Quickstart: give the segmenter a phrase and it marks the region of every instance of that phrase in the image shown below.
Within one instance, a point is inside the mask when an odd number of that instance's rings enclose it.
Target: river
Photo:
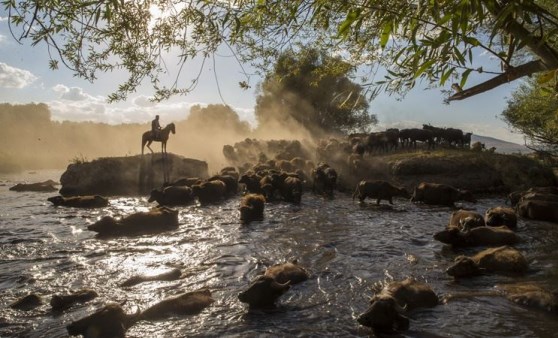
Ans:
[[[105,215],[124,215],[137,211],[146,211],[150,207],[146,197],[112,197],[108,208],[91,210],[54,207],[46,200],[57,193],[13,192],[8,188],[23,181],[36,182],[51,179],[58,181],[62,171],[42,171],[17,175],[0,175],[0,337],[67,337],[66,325],[92,312],[108,302],[123,302],[128,314],[144,308],[168,296],[205,287],[211,290],[215,302],[200,314],[151,322],[141,321],[128,330],[128,337],[276,337],[371,336],[371,331],[357,323],[356,317],[366,309],[373,289],[383,282],[402,279],[411,276],[429,283],[440,297],[452,293],[474,290],[492,290],[495,284],[519,281],[536,281],[550,287],[558,285],[558,226],[551,223],[520,220],[517,232],[523,240],[517,247],[529,258],[530,268],[525,277],[487,275],[456,281],[444,272],[456,255],[476,253],[480,248],[454,250],[432,239],[432,235],[446,226],[452,212],[451,208],[414,205],[407,200],[396,198],[393,206],[360,205],[349,196],[338,192],[332,201],[307,193],[298,206],[278,202],[266,204],[264,221],[243,225],[239,222],[239,196],[213,206],[192,205],[179,208],[180,227],[175,231],[129,238],[100,239],[85,227]],[[410,313],[410,329],[401,334],[405,337],[554,337],[558,331],[558,315],[523,307],[500,297],[479,297],[455,300],[431,309],[421,309]],[[248,311],[247,305],[238,301],[237,296],[259,272],[269,265],[295,259],[312,273],[310,280],[294,286],[280,298],[274,310]],[[67,293],[85,287],[95,289],[100,296],[88,303],[76,305],[61,313],[52,313],[48,304],[53,294]],[[181,268],[184,277],[178,281],[148,282],[126,288],[117,285],[132,275],[162,272],[173,267]],[[30,311],[18,311],[7,307],[11,302],[32,292],[41,296],[46,304]],[[459,205],[482,213],[490,207],[505,204],[503,197],[480,198],[477,204],[465,203]]]

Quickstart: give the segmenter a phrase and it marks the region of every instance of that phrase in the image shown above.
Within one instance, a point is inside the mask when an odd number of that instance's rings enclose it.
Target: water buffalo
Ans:
[[[358,184],[353,194],[353,201],[357,196],[361,203],[367,198],[377,198],[376,204],[379,205],[382,199],[387,200],[391,204],[393,204],[392,197],[396,196],[400,196],[405,198],[409,198],[411,196],[405,188],[397,187],[388,182],[380,180],[361,180]]]
[[[358,317],[357,321],[362,325],[369,327],[380,333],[390,333],[394,331],[400,331],[409,329],[409,320],[405,315],[406,312],[422,307],[435,307],[439,302],[438,297],[430,287],[429,285],[417,281],[411,278],[408,278],[400,282],[392,282],[387,285],[377,294],[371,300],[371,304],[367,310]]]
[[[265,175],[261,178],[259,183],[261,190],[267,201],[272,201],[275,196],[275,192],[278,191],[281,179],[278,173],[269,174]]]
[[[138,320],[158,320],[177,315],[191,315],[199,313],[214,302],[210,290],[206,289],[202,289],[167,298],[151,306],[139,314]]]
[[[195,197],[196,196],[201,204],[215,203],[221,201],[225,197],[226,193],[226,185],[223,181],[219,180],[212,180],[214,181],[209,181],[198,184],[192,186],[192,190]]]
[[[524,274],[528,268],[528,263],[524,256],[515,248],[507,246],[486,249],[478,253],[471,257],[463,256],[458,256],[455,260],[454,264],[447,269],[446,273],[456,278],[473,276],[488,272],[492,272],[500,274]]]
[[[47,200],[55,206],[61,206],[81,208],[100,208],[105,207],[109,205],[109,200],[103,196],[95,195],[89,195],[87,196],[73,196],[69,197],[57,196],[49,197]]]
[[[131,315],[126,314],[125,312],[119,304],[110,303],[88,316],[73,322],[66,326],[68,333],[75,336],[82,335],[87,338],[99,337],[124,338],[126,330],[135,323],[137,318],[137,314]]]
[[[417,141],[420,141],[426,143],[429,150],[435,146],[434,140],[434,136],[432,130],[427,130],[415,128],[411,128],[409,129],[402,129],[399,134],[401,139],[402,139],[403,143],[408,143],[409,147],[413,146],[415,149],[417,145]]]
[[[314,193],[324,194],[330,197],[333,197],[333,192],[336,187],[337,181],[338,176],[336,171],[327,164],[322,162],[312,171],[313,185],[312,189]]]
[[[266,269],[264,276],[271,277],[277,282],[281,284],[288,283],[291,285],[297,284],[303,282],[309,278],[309,274],[306,269],[299,265],[296,260],[292,262],[283,263],[274,265]]]
[[[521,200],[516,206],[516,211],[519,216],[531,219],[545,221],[554,222],[558,222],[558,202],[547,201],[539,200]]]
[[[290,282],[283,283],[279,283],[271,276],[260,275],[252,282],[248,289],[238,294],[238,297],[241,302],[248,303],[250,307],[258,308],[259,307],[268,307],[273,306],[276,300],[287,291],[290,289]]]
[[[51,180],[46,181],[34,183],[19,183],[9,188],[10,191],[25,192],[23,191],[40,192],[52,192],[58,190],[54,185],[57,185],[58,183]]]
[[[506,245],[510,245],[519,242],[519,237],[511,230],[506,226],[492,227],[483,226],[463,231],[456,228],[447,229],[439,232],[434,235],[434,239],[435,239],[443,243],[458,247],[477,246]]]
[[[226,189],[225,195],[229,196],[233,196],[237,194],[238,192],[238,178],[234,176],[230,175],[227,175],[221,174],[219,175],[215,175],[209,178],[207,181],[210,181],[219,180],[225,183]]]
[[[168,185],[173,186],[184,186],[191,187],[192,185],[199,184],[200,184],[204,181],[200,178],[196,177],[189,177],[185,178],[182,178],[178,179],[170,184]]]
[[[552,186],[548,186],[544,187],[532,187],[527,190],[510,192],[507,197],[507,201],[510,201],[511,206],[514,207],[525,195],[529,195],[524,199],[531,200],[538,200],[557,201],[558,191],[558,187]],[[532,193],[538,193],[536,194],[530,194]]]
[[[246,190],[250,193],[262,194],[263,192],[260,185],[260,181],[262,177],[254,173],[247,173],[242,175],[239,179],[239,183],[244,184],[246,188]]]
[[[120,284],[121,287],[126,287],[133,286],[139,284],[143,282],[152,281],[169,281],[176,280],[180,278],[182,274],[180,269],[175,268],[168,271],[159,274],[153,275],[135,275],[129,278],[125,281]]]
[[[95,231],[101,236],[120,236],[158,233],[164,231],[175,229],[178,227],[178,210],[174,210],[164,206],[154,208],[147,212],[138,212],[124,217],[118,220],[110,216],[105,216],[95,223],[88,226],[88,230]]]
[[[485,222],[483,216],[476,212],[467,210],[460,209],[460,210],[453,212],[450,218],[449,225],[448,223],[447,229],[457,228],[461,231],[467,231],[471,229],[476,227],[485,226]]]
[[[487,226],[500,226],[504,225],[511,229],[517,229],[517,217],[514,210],[511,208],[498,206],[498,207],[489,208],[485,213],[484,218],[485,222]]]
[[[465,190],[461,190],[448,185],[442,184],[421,182],[418,186],[415,187],[411,200],[413,202],[422,202],[426,204],[453,206],[456,201],[462,200],[475,203],[477,201],[470,192]]]
[[[43,304],[42,298],[39,296],[33,293],[31,293],[13,302],[9,305],[10,308],[20,310],[26,311],[31,310]]]
[[[191,188],[185,185],[172,185],[159,189],[153,189],[148,200],[149,203],[156,201],[160,205],[172,206],[179,205],[185,205],[189,204],[193,202],[195,198],[193,192]]]
[[[254,221],[258,221],[263,220],[264,216],[264,208],[266,200],[264,196],[260,194],[246,194],[241,200],[239,209],[240,211],[240,218],[242,222],[247,223]]]
[[[536,284],[527,282],[529,283],[500,284],[495,287],[502,291],[506,296],[510,300],[521,305],[532,307],[551,312],[558,313],[558,292],[554,291],[554,292],[548,290]]]
[[[301,197],[303,192],[303,188],[302,181],[297,174],[292,174],[282,173],[280,176],[279,188],[279,192],[283,199],[288,202],[297,203],[297,204],[301,202]]]
[[[56,311],[60,311],[70,307],[74,304],[79,303],[85,303],[99,296],[98,295],[97,292],[91,289],[82,289],[75,292],[69,294],[63,295],[56,295],[56,294],[51,297],[50,303],[52,310]]]

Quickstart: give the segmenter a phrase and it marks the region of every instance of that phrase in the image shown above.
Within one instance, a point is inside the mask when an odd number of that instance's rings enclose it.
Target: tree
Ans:
[[[226,131],[242,135],[246,135],[250,133],[251,129],[247,121],[241,121],[237,113],[228,105],[216,104],[211,104],[206,107],[203,107],[199,105],[192,106],[189,114],[185,121],[180,124],[187,128],[196,131],[204,130],[213,136],[217,133]]]
[[[32,44],[46,43],[54,53],[49,65],[55,69],[60,61],[81,77],[94,81],[98,72],[108,72],[121,67],[129,72],[129,78],[109,99],[114,100],[123,99],[147,78],[152,82],[157,100],[189,92],[196,83],[195,78],[190,86],[180,87],[177,80],[168,85],[161,83],[161,75],[165,73],[165,59],[170,51],[178,51],[180,65],[197,56],[208,58],[220,48],[230,48],[240,62],[253,62],[265,69],[273,64],[283,48],[294,43],[311,41],[316,47],[347,51],[347,62],[370,66],[371,76],[378,75],[378,64],[388,71],[384,79],[370,79],[366,84],[376,86],[372,94],[382,90],[403,94],[421,80],[432,86],[445,86],[451,78],[455,92],[448,100],[464,99],[527,75],[550,71],[555,73],[558,68],[558,33],[557,3],[552,0],[465,0],[461,1],[403,0],[347,0],[343,1],[313,0],[284,1],[254,0],[211,1],[203,0],[162,0],[102,1],[74,0],[68,1],[2,0],[14,37],[20,41],[31,38]],[[490,74],[492,78],[471,88],[463,89],[471,72]],[[477,56],[481,50],[492,56],[494,61],[489,68]],[[249,86],[245,79],[240,85]]]
[[[540,76],[529,80],[519,86],[507,103],[508,105],[502,114],[506,122],[512,127],[526,136],[526,145],[537,152],[548,153],[558,156],[558,98],[553,89],[545,79]]]
[[[377,122],[375,116],[368,112],[369,105],[363,93],[363,88],[349,79],[354,70],[353,66],[337,57],[332,57],[315,49],[303,48],[297,52],[291,50],[282,54],[278,59],[273,71],[269,72],[260,86],[255,111],[259,124],[263,127],[271,120],[279,121],[289,119],[293,119],[308,130],[315,136],[320,136],[324,133],[353,131],[354,130],[366,131]]]

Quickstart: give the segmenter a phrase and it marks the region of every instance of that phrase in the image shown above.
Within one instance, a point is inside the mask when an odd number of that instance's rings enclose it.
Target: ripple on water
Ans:
[[[238,196],[219,205],[179,207],[179,229],[161,234],[122,238],[100,239],[86,227],[104,215],[120,216],[152,207],[144,197],[111,198],[108,208],[89,210],[53,207],[44,201],[48,195],[28,194],[12,194],[5,189],[0,191],[1,218],[0,227],[0,291],[2,295],[0,317],[10,323],[0,322],[0,336],[66,337],[65,325],[92,312],[109,301],[123,302],[127,312],[131,313],[172,295],[205,287],[212,291],[215,303],[198,315],[176,317],[154,322],[140,322],[129,330],[129,336],[141,337],[198,336],[316,336],[369,336],[371,331],[356,324],[356,317],[367,308],[369,299],[381,283],[411,276],[430,283],[438,295],[457,291],[490,290],[497,283],[536,279],[554,285],[558,281],[554,249],[558,243],[558,228],[549,223],[520,220],[518,233],[524,241],[517,246],[529,257],[534,268],[526,277],[487,276],[456,282],[443,272],[457,254],[471,254],[478,249],[454,250],[433,240],[432,235],[446,226],[453,208],[415,205],[397,198],[393,206],[354,203],[350,196],[338,193],[333,201],[305,194],[300,206],[277,202],[266,204],[265,220],[243,225],[238,220]],[[410,312],[411,330],[404,335],[411,337],[481,337],[490,336],[539,337],[552,336],[558,329],[556,316],[526,309],[501,297],[474,297],[460,299],[434,308]],[[308,281],[295,286],[279,300],[277,308],[269,311],[249,311],[246,305],[238,301],[237,294],[269,265],[296,259],[312,273]],[[100,295],[90,304],[74,306],[59,316],[51,316],[48,304],[33,313],[18,313],[6,309],[7,302],[30,292],[40,293],[47,301],[53,293],[65,293],[84,287],[94,288]],[[182,270],[182,278],[175,281],[145,282],[129,288],[118,287],[120,283],[135,274],[157,273],[174,267]],[[481,199],[479,203],[461,205],[481,213],[489,207],[503,204],[502,199]]]

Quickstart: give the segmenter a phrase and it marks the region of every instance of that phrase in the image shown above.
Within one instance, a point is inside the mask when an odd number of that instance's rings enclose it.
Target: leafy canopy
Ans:
[[[550,83],[542,76],[531,79],[520,85],[508,101],[508,105],[502,114],[506,122],[515,129],[525,135],[527,144],[531,148],[540,152],[546,152],[558,157],[558,100],[554,88],[551,88]]]
[[[376,118],[368,112],[369,105],[363,93],[363,88],[349,79],[355,67],[338,57],[332,57],[323,52],[310,48],[302,48],[298,52],[288,51],[280,55],[272,71],[268,73],[260,86],[255,112],[260,126],[264,126],[271,121],[283,121],[291,118],[318,137],[321,133],[356,131],[354,130],[366,131],[376,122]]]
[[[195,57],[211,58],[218,49],[230,49],[241,63],[248,62],[261,67],[263,72],[271,67],[283,49],[297,42],[311,42],[316,48],[345,52],[348,63],[367,66],[370,72],[366,85],[374,86],[373,94],[381,90],[403,94],[421,80],[432,86],[443,86],[455,81],[453,100],[466,98],[524,76],[558,69],[558,25],[556,1],[548,0],[345,0],[340,1],[320,0],[142,0],[59,0],[47,1],[25,0],[2,0],[14,37],[20,41],[30,39],[32,44],[46,43],[52,52],[50,66],[56,69],[60,61],[79,76],[94,81],[98,73],[124,68],[130,76],[109,99],[114,100],[123,99],[144,81],[150,81],[155,91],[155,99],[163,99],[176,94],[184,94],[195,88],[197,73],[191,72],[192,82],[184,86],[179,85],[180,74],[176,74],[177,80],[169,84],[162,83],[166,58],[178,52],[177,63],[182,66]],[[493,75],[488,81],[463,90],[472,71]],[[490,70],[478,57],[482,50],[496,61]],[[378,73],[379,65],[388,71],[383,79]],[[248,87],[249,75],[240,85]]]

